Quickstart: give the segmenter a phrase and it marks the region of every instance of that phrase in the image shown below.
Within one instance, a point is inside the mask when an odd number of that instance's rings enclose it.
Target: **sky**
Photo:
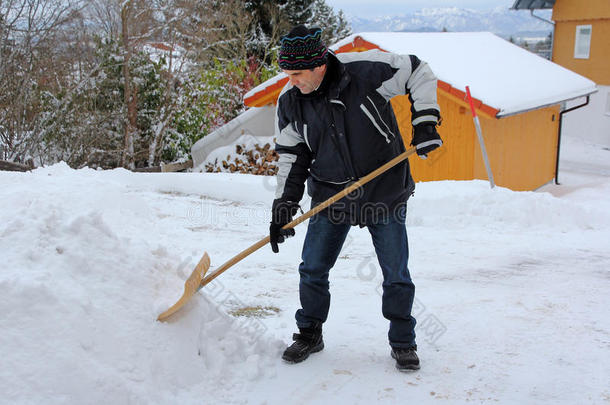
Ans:
[[[509,8],[514,4],[514,0],[377,0],[373,1],[369,0],[326,0],[327,4],[333,7],[336,11],[341,10],[348,16],[367,17],[372,17],[384,15],[401,14],[415,11],[423,8],[440,7],[451,7],[468,8],[480,10],[490,10],[499,7],[504,7]]]

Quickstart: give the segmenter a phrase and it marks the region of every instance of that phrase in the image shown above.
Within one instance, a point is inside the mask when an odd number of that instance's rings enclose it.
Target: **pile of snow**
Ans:
[[[182,227],[180,217],[162,224],[167,214],[151,205],[147,193],[156,193],[167,204],[179,193],[217,185],[218,178],[207,183],[192,175],[188,187],[175,176],[141,176],[122,170],[103,172],[86,169],[75,171],[63,163],[25,174],[1,173],[3,209],[0,214],[0,248],[3,258],[0,285],[1,336],[0,345],[3,366],[0,377],[4,400],[8,402],[47,403],[145,403],[190,401],[192,389],[201,392],[216,384],[219,396],[224,388],[218,383],[228,370],[240,380],[257,377],[267,362],[276,357],[280,346],[268,341],[252,344],[249,337],[234,330],[237,323],[202,297],[196,297],[194,307],[177,323],[163,324],[155,321],[157,315],[179,297],[185,277],[192,269],[188,264],[180,266],[183,241],[175,240],[175,245],[168,244],[164,236],[172,227]],[[225,179],[226,196],[231,197],[232,182]],[[224,198],[225,194],[211,192],[212,197]],[[237,362],[239,369],[231,370]]]
[[[416,196],[422,195],[421,199],[415,198],[412,203],[412,214],[408,219],[408,225],[418,225],[430,227],[442,227],[446,229],[457,229],[474,226],[490,229],[504,229],[517,230],[526,228],[532,230],[567,231],[605,229],[610,221],[610,212],[600,207],[560,200],[547,193],[531,192],[516,193],[508,189],[502,188],[490,189],[488,181],[471,181],[468,187],[464,187],[464,182],[454,181],[447,181],[440,184],[433,182],[419,184],[416,190]]]
[[[296,237],[283,244],[277,256],[265,246],[204,288],[170,323],[159,323],[155,318],[181,295],[184,281],[205,249],[210,253],[213,269],[266,235],[275,185],[273,177],[230,174],[133,173],[120,169],[110,171],[72,170],[63,163],[25,173],[0,172],[0,249],[3,258],[0,270],[0,389],[5,403],[323,403],[341,398],[340,403],[395,403],[409,397],[415,404],[444,399],[454,402],[548,403],[601,403],[610,397],[607,384],[610,367],[604,360],[610,347],[607,299],[610,288],[610,215],[610,152],[591,147],[578,155],[567,155],[564,186],[547,186],[543,192],[519,193],[500,188],[490,190],[486,181],[420,183],[409,207],[408,227],[411,244],[410,268],[418,289],[415,309],[422,370],[411,374],[398,374],[389,356],[386,338],[387,322],[381,317],[379,289],[381,278],[367,230],[353,228],[331,276],[333,303],[325,332],[326,349],[297,367],[281,363],[280,355],[294,330],[293,313],[298,307],[298,264],[305,228],[299,226]],[[591,165],[580,171],[578,162]],[[240,312],[258,316],[231,316]]]

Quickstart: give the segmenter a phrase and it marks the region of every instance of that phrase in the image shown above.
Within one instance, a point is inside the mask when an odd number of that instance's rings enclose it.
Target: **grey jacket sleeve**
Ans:
[[[286,87],[278,99],[275,121],[275,134],[276,142],[275,149],[279,156],[278,164],[277,185],[275,198],[287,201],[299,202],[304,194],[305,181],[309,175],[309,169],[312,159],[312,153],[307,145],[304,137],[298,130],[295,120],[290,120],[291,111],[287,111],[287,106],[284,104],[282,95],[287,89]]]
[[[434,74],[426,62],[422,61],[414,55],[402,55],[376,50],[363,52],[343,53],[336,55],[343,63],[362,61],[380,62],[390,66],[389,74],[385,76],[376,91],[388,101],[394,96],[408,94],[411,101],[412,122],[414,126],[421,123],[437,123],[440,119],[440,109],[437,102],[437,80]]]

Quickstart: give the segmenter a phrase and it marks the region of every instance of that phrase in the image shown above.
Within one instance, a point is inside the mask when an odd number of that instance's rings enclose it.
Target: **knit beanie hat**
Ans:
[[[321,40],[322,29],[318,28],[314,28],[308,29],[305,25],[300,25],[295,27],[286,35],[281,38],[281,46],[278,59],[278,63],[281,68],[287,70],[300,70],[311,69],[325,64],[327,60],[328,49]]]

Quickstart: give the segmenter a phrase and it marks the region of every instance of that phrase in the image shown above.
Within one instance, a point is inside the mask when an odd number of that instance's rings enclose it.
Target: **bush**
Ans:
[[[189,78],[184,85],[183,94],[179,103],[180,105],[162,155],[163,160],[170,161],[188,159],[192,145],[197,141],[233,119],[246,110],[242,98],[248,91],[277,73],[277,67],[271,67],[261,66],[253,57],[246,61],[231,61],[225,62],[215,58],[210,67],[200,71],[194,76]]]

